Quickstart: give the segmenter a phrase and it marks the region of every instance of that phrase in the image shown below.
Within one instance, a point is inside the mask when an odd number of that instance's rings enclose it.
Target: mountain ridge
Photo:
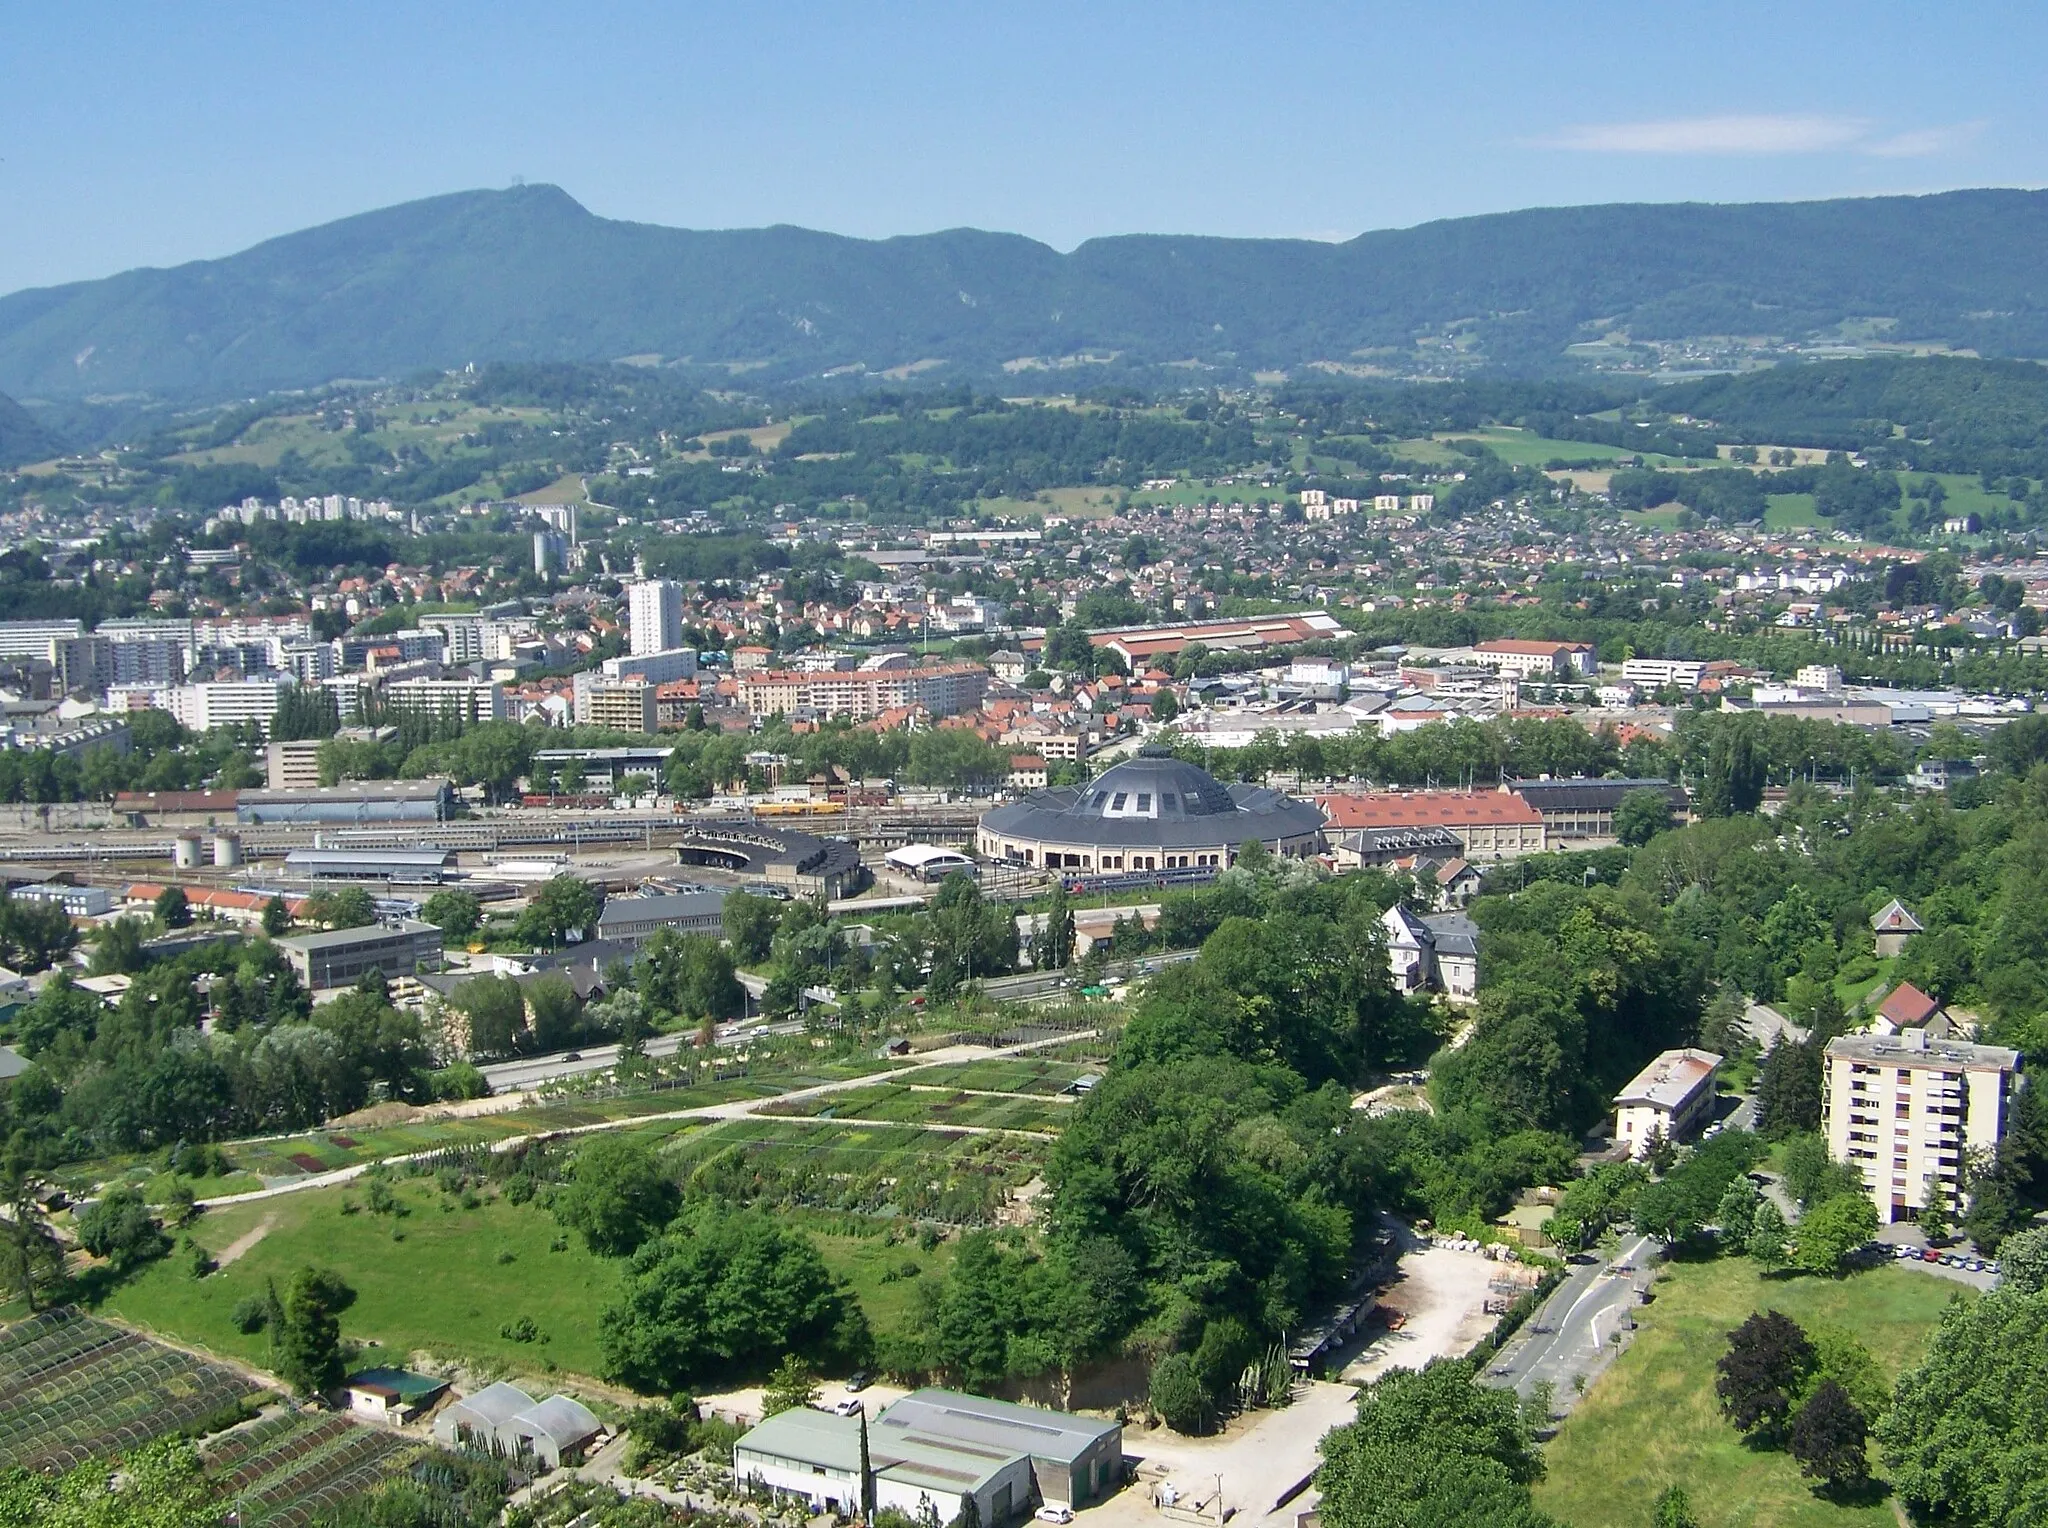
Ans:
[[[1564,346],[1614,327],[1641,341],[1716,334],[1809,337],[1851,320],[1889,320],[1893,338],[2004,355],[2048,356],[2048,192],[1982,190],[1802,203],[1632,204],[1532,209],[1370,231],[1342,243],[1142,233],[1091,239],[1066,255],[1025,236],[967,228],[866,240],[783,224],[758,229],[692,230],[601,218],[556,186],[447,193],[280,235],[232,255],[0,296],[0,389],[28,400],[130,392],[202,399],[493,360],[605,360],[637,354],[702,365],[743,365],[777,379],[851,366],[878,371],[932,358],[975,372],[1022,360],[1114,353],[1136,367],[1191,361],[1235,371],[1381,358],[1398,368],[1424,343],[1465,349],[1496,369],[1533,373],[1565,367]]]

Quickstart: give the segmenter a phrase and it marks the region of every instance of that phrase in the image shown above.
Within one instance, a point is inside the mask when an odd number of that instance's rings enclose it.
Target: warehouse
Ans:
[[[1123,1469],[1120,1424],[928,1388],[898,1401],[867,1426],[867,1447],[875,1508],[896,1508],[916,1520],[928,1506],[942,1522],[956,1520],[968,1495],[973,1495],[979,1520],[996,1528],[1030,1512],[1036,1503],[1074,1507],[1095,1499],[1114,1486]],[[801,1407],[767,1419],[738,1441],[734,1450],[735,1481],[802,1497],[818,1510],[858,1511],[862,1504],[860,1469],[863,1420]]]
[[[597,938],[635,947],[661,930],[722,937],[725,892],[709,887],[688,887],[679,891],[614,897],[605,901],[597,926]]]
[[[327,788],[241,791],[235,809],[238,820],[244,824],[366,824],[445,821],[452,815],[455,804],[452,782],[445,778],[400,781],[352,781],[343,787]]]
[[[419,849],[338,850],[334,849],[293,850],[286,856],[286,873],[289,877],[311,881],[332,881],[437,884],[447,879],[454,857],[451,851],[425,848]]]
[[[1094,872],[1125,872],[1229,865],[1243,844],[1256,839],[1278,855],[1307,856],[1320,850],[1324,815],[1316,806],[1264,787],[1222,784],[1198,766],[1176,759],[1162,747],[1148,746],[1084,786],[1051,788],[990,810],[980,819],[976,846],[985,859]]]

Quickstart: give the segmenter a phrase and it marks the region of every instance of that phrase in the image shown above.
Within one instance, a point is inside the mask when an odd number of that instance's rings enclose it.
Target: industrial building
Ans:
[[[351,850],[329,849],[293,850],[287,854],[285,866],[287,876],[312,881],[374,882],[421,884],[436,884],[446,879],[455,858],[452,851],[429,848],[402,850]]]
[[[291,824],[352,825],[446,821],[456,806],[452,781],[443,777],[420,780],[356,781],[337,787],[241,791],[234,807],[239,822],[246,824]]]
[[[1324,814],[1314,805],[1261,786],[1224,785],[1196,765],[1175,759],[1163,748],[1148,746],[1086,785],[1049,788],[988,811],[977,828],[977,850],[986,859],[1101,873],[1229,865],[1241,845],[1256,839],[1277,854],[1307,856],[1320,850]]]
[[[307,989],[315,992],[352,986],[365,974],[378,970],[388,977],[410,977],[420,970],[437,971],[442,963],[444,944],[440,927],[403,918],[394,923],[282,937],[274,941]]]
[[[868,881],[857,845],[847,840],[824,838],[792,829],[772,828],[748,822],[690,825],[676,845],[678,863],[756,876],[795,895],[837,898],[852,894]]]
[[[1429,790],[1325,795],[1316,799],[1328,815],[1329,832],[1348,834],[1362,830],[1442,828],[1458,838],[1464,859],[1496,860],[1543,852],[1547,846],[1547,828],[1541,811],[1520,795],[1503,789],[1478,791]]]
[[[1581,840],[1614,840],[1614,814],[1624,800],[1638,791],[1654,791],[1665,798],[1673,815],[1682,820],[1690,809],[1690,799],[1682,787],[1657,778],[1565,779],[1519,779],[1512,782],[1511,790],[1536,809],[1543,819],[1547,842],[1553,847]]]
[[[1036,1504],[1074,1508],[1097,1499],[1117,1484],[1123,1468],[1120,1424],[936,1389],[924,1389],[898,1400],[871,1423],[807,1408],[782,1412],[758,1425],[734,1445],[734,1474],[740,1486],[757,1485],[804,1499],[817,1508],[856,1512],[862,1508],[861,1441],[865,1425],[870,1484],[875,1508],[896,1508],[915,1519],[928,1507],[944,1523],[960,1516],[965,1497],[973,1495],[980,1522],[996,1528],[1030,1512]]]
[[[635,946],[662,930],[722,937],[725,892],[709,887],[692,887],[676,892],[607,898],[597,922],[597,938]]]
[[[672,748],[666,747],[618,747],[614,748],[570,748],[537,750],[533,756],[529,779],[539,779],[558,772],[572,762],[580,767],[590,788],[611,791],[629,774],[646,774],[660,782]]]

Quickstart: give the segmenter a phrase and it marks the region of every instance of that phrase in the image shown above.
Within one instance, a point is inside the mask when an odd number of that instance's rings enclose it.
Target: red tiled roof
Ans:
[[[1941,1003],[1909,982],[1901,982],[1887,997],[1878,1012],[1898,1028],[1911,1028],[1923,1025],[1941,1009]]]
[[[1380,793],[1368,795],[1329,795],[1315,798],[1328,816],[1327,828],[1339,831],[1385,827],[1467,825],[1542,825],[1541,812],[1514,793],[1490,792],[1422,791]]]

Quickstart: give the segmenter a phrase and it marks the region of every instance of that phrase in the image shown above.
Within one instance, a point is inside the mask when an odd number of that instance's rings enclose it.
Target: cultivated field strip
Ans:
[[[238,1372],[156,1344],[68,1309],[39,1313],[0,1332],[0,1465],[61,1470],[94,1457],[115,1453],[203,1422],[259,1392],[259,1387]]]
[[[221,1500],[231,1504],[242,1528],[261,1523],[280,1528],[294,1528],[333,1505],[398,1473],[428,1450],[420,1441],[360,1425],[338,1416],[286,1412],[224,1436],[206,1449],[206,1472]]]

